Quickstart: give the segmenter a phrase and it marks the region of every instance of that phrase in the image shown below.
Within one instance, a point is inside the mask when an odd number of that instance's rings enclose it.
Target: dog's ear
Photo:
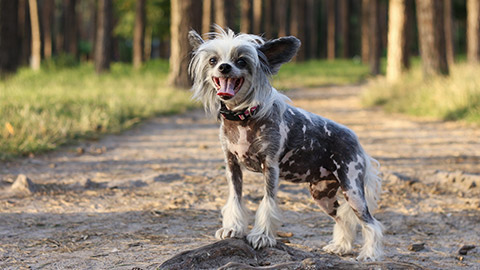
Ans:
[[[260,53],[260,59],[263,60],[262,58],[266,58],[267,65],[271,74],[276,74],[282,64],[290,61],[296,54],[301,44],[300,40],[293,36],[289,36],[287,37],[283,37],[269,41],[268,41],[261,45],[258,49]]]
[[[202,38],[195,30],[190,30],[188,36],[189,42],[192,47],[194,51],[202,44],[205,42]]]

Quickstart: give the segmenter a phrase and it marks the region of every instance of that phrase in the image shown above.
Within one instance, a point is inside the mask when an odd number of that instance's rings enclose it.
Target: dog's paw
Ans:
[[[276,239],[272,236],[267,235],[264,233],[250,233],[247,237],[248,242],[251,244],[254,249],[259,249],[265,247],[272,247],[276,245]]]
[[[323,247],[323,251],[328,252],[326,253],[331,253],[339,255],[343,255],[351,253],[352,249],[351,246],[345,244],[345,245],[333,243],[329,243],[329,244]]]
[[[357,261],[369,262],[378,261],[382,259],[383,255],[383,251],[380,249],[374,250],[376,249],[368,249],[362,248],[362,249],[356,259],[357,259]]]
[[[218,230],[217,229],[215,236],[216,238],[220,240],[230,238],[241,238],[245,235],[244,231],[238,230],[233,229],[235,228],[222,228]]]

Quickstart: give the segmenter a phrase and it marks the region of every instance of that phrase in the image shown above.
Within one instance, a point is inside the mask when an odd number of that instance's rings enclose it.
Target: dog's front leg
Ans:
[[[229,187],[229,196],[226,205],[222,208],[223,224],[222,228],[216,231],[216,238],[221,239],[237,237],[243,237],[246,233],[248,225],[248,210],[244,205],[242,201],[242,170],[235,155],[226,150],[226,160],[227,164],[226,169],[226,176]]]
[[[278,164],[275,162],[265,162],[263,166],[264,171],[265,189],[265,193],[257,211],[255,220],[255,224],[252,230],[247,237],[247,239],[255,249],[267,246],[274,246],[276,243],[276,231],[281,221],[281,214],[276,202],[276,195],[278,186],[279,172]]]

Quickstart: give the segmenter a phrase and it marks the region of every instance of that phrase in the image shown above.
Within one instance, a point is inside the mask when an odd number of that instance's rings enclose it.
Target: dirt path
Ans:
[[[214,242],[214,233],[221,223],[219,210],[225,202],[227,190],[224,177],[223,158],[218,140],[218,126],[214,121],[205,119],[203,112],[198,111],[178,116],[157,118],[120,135],[107,137],[99,141],[83,145],[84,153],[74,148],[60,151],[49,155],[0,164],[0,269],[103,269],[153,268],[178,252]],[[360,109],[358,94],[362,90],[357,85],[288,92],[295,105],[320,114],[351,127],[358,135],[366,150],[381,162],[385,180],[381,204],[376,216],[386,227],[386,261],[411,262],[432,269],[480,269],[480,130],[458,124],[415,120],[402,116],[389,116],[377,110]],[[319,210],[310,197],[305,185],[296,185],[282,182],[278,198],[286,220],[281,231],[293,233],[289,245],[305,251],[321,253],[321,247],[330,240],[333,222]],[[245,174],[245,190],[247,206],[254,210],[261,197],[261,182],[255,174]],[[25,174],[36,184],[34,193],[14,196],[8,190],[18,174]],[[477,245],[466,255],[458,255],[458,249],[464,245]],[[425,243],[423,250],[416,252],[408,250],[408,246],[415,243]],[[344,257],[352,261],[354,255]]]

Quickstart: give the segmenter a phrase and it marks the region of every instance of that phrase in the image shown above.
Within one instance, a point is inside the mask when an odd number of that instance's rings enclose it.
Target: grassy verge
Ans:
[[[304,87],[313,87],[325,85],[343,85],[357,83],[363,81],[368,77],[369,71],[368,66],[361,64],[359,60],[342,59],[333,61],[321,60],[314,60],[302,63],[296,63],[292,62],[286,64],[281,68],[279,73],[273,79],[273,86],[281,90]]]
[[[84,139],[96,138],[103,134],[119,132],[146,118],[161,114],[178,113],[196,105],[190,100],[191,92],[170,88],[165,84],[169,64],[165,61],[150,61],[139,71],[133,70],[130,64],[114,63],[110,73],[98,76],[94,72],[92,64],[83,64],[74,67],[74,61],[64,57],[60,66],[72,66],[68,68],[58,68],[55,62],[46,63],[41,71],[36,73],[27,68],[22,69],[12,77],[0,83],[0,159],[42,152],[54,149],[61,145]],[[327,84],[348,84],[363,81],[368,75],[368,68],[355,60],[340,60],[332,61],[319,60],[302,63],[287,63],[273,79],[274,85],[279,89],[320,86]]]
[[[144,68],[138,71],[132,70],[131,65],[118,63],[113,64],[111,73],[99,76],[95,75],[92,64],[83,64],[74,68],[58,69],[51,67],[35,73],[28,69],[22,69],[14,76],[0,83],[0,159],[52,150],[61,145],[81,139],[95,138],[104,133],[112,133],[121,131],[144,119],[155,115],[177,113],[195,105],[190,101],[190,92],[168,88],[165,83],[168,70],[168,63],[164,61],[154,61],[148,63]]]
[[[407,73],[396,83],[390,84],[386,82],[384,78],[374,79],[370,84],[363,97],[364,104],[370,106],[375,105],[379,105],[389,112],[398,112],[412,115],[432,117],[437,119],[448,120],[463,120],[480,124],[480,85],[479,66],[473,66],[463,63],[451,67],[451,74],[447,77],[435,77],[428,80],[422,80],[421,68],[417,66]]]

